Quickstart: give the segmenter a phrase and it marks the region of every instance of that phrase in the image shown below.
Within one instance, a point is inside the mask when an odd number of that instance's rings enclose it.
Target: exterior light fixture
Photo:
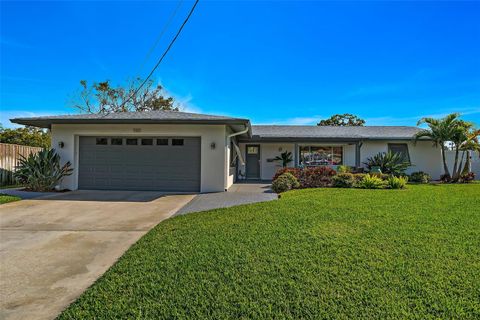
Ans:
[[[58,145],[60,148],[64,148],[65,145],[63,141],[60,141],[58,144]]]
[[[214,142],[213,141],[210,145],[210,146],[212,150],[216,148],[216,143]]]

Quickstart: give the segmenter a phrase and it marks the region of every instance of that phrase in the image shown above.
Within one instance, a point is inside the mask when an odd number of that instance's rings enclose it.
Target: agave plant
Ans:
[[[403,174],[410,164],[401,153],[396,153],[389,151],[387,152],[381,152],[372,157],[368,158],[365,164],[369,170],[373,167],[379,167],[382,173],[388,174],[399,175]]]
[[[18,165],[14,174],[15,179],[16,179],[28,189],[34,191],[52,191],[64,177],[72,174],[73,170],[69,161],[62,166],[60,164],[60,156],[56,153],[54,149],[44,149],[36,154],[31,154],[27,157],[21,157]]]

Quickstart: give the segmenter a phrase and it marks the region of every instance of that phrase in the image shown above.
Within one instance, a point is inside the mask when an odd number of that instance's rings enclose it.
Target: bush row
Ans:
[[[314,167],[312,168],[283,168],[277,171],[272,182],[272,190],[279,193],[298,188],[312,188],[327,187],[350,188],[380,189],[382,188],[397,189],[401,189],[405,188],[408,181],[408,176],[396,177],[392,175],[381,174],[379,175],[374,175],[359,173],[354,174],[346,172],[338,173],[330,167]]]
[[[380,189],[384,188],[395,189],[401,189],[405,188],[408,181],[408,177],[396,177],[392,175],[379,175],[361,174],[343,173],[339,173],[332,178],[332,186],[339,188],[351,188]]]
[[[285,168],[279,169],[273,179],[274,181],[278,179],[277,178],[285,173],[288,173],[295,177],[299,183],[300,188],[307,188],[330,187],[332,184],[332,178],[336,175],[336,171],[329,167],[323,166],[318,167],[296,168]]]

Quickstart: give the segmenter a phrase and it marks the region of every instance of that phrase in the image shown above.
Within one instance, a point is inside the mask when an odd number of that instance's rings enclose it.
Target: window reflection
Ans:
[[[301,166],[314,166],[337,165],[341,165],[343,162],[343,147],[339,146],[301,146],[299,149],[299,157]]]

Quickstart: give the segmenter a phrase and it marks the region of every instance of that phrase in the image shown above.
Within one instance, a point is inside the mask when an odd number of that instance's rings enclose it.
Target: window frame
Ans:
[[[410,157],[408,143],[388,143],[387,145],[387,149],[389,152],[393,152],[393,149],[392,151],[391,146],[404,146],[405,148],[406,161],[411,164],[411,159]],[[398,153],[400,152],[396,152],[394,153]]]
[[[169,138],[156,138],[156,144],[154,145],[159,146],[169,146]],[[160,144],[159,141],[166,141],[166,143],[164,144]]]
[[[298,150],[298,166],[309,167],[334,166],[338,166],[343,165],[345,160],[345,156],[344,154],[345,150],[343,145],[299,145]],[[302,152],[302,148],[308,148],[308,152],[312,154],[312,148],[330,148],[330,156],[328,160],[330,162],[327,164],[302,164]],[[341,154],[341,159],[340,163],[333,164],[334,152],[334,148],[339,148],[341,149],[340,156]]]
[[[95,140],[96,138],[95,142],[97,142],[94,144],[99,145],[109,145],[109,141],[108,137],[96,137]],[[99,143],[99,141],[105,141],[105,143]]]
[[[260,149],[258,145],[249,145],[251,146],[247,146],[246,150],[246,154],[249,155],[258,155],[259,153],[259,149]],[[250,148],[257,150],[254,152],[250,152]]]
[[[171,146],[180,147],[185,145],[185,139],[183,138],[172,138],[171,141]],[[176,142],[182,141],[181,142],[181,144],[177,144]]]
[[[153,146],[154,144],[154,138],[140,138],[140,145],[143,146]],[[148,141],[148,139],[151,143],[149,144],[144,144],[144,141]]]
[[[138,142],[139,139],[137,138],[126,138],[125,141],[125,145],[128,146],[137,146],[139,145]],[[130,141],[134,140],[137,142],[134,144],[130,144],[128,143],[129,139]]]
[[[116,137],[112,137],[111,139],[110,137],[110,145],[116,146],[120,146],[124,145],[123,140],[123,138]],[[120,140],[121,143],[119,144],[113,143],[114,140]]]

